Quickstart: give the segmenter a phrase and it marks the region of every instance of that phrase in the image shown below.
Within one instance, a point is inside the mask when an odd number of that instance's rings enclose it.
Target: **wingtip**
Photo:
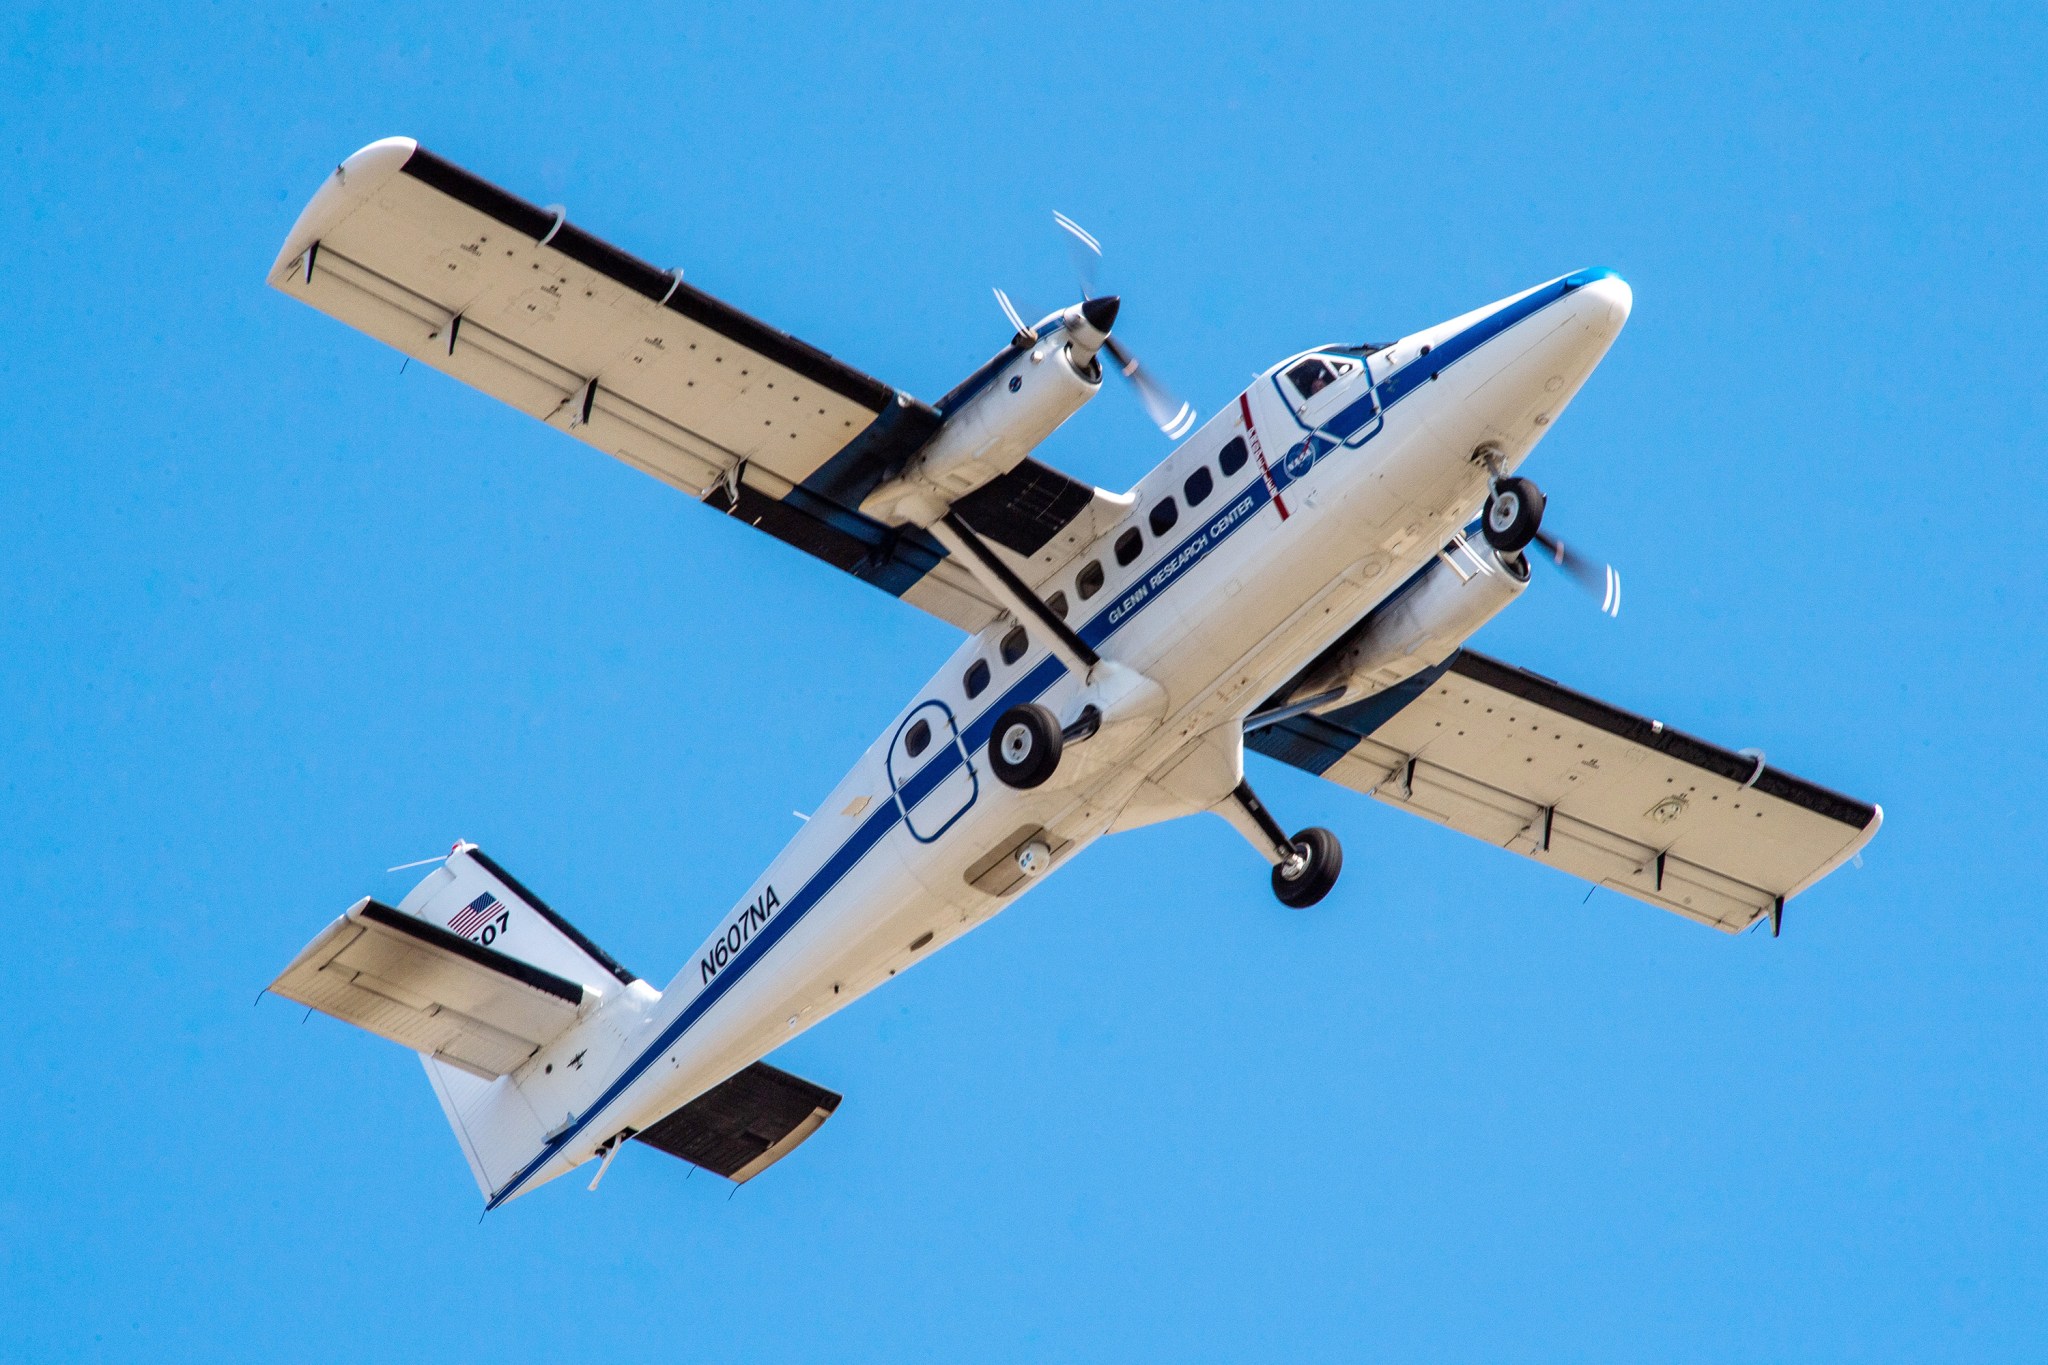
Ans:
[[[400,171],[418,150],[417,139],[394,135],[371,142],[338,163],[300,213],[269,271],[271,284],[282,287],[306,252],[336,223],[364,201],[381,184]]]

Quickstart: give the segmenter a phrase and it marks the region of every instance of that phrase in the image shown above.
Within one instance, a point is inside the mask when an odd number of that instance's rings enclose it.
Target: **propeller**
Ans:
[[[1069,248],[1082,289],[1084,316],[1107,336],[1103,344],[1121,374],[1129,382],[1148,417],[1169,439],[1180,440],[1194,427],[1198,412],[1189,404],[1179,399],[1113,335],[1107,335],[1116,315],[1116,296],[1100,297],[1096,294],[1098,269],[1103,256],[1100,240],[1068,216],[1056,210],[1053,215],[1056,225],[1069,236]],[[1005,297],[997,290],[1007,316],[1016,318]],[[1098,314],[1106,314],[1107,320],[1098,321]]]
[[[1099,240],[1073,220],[1059,211],[1054,211],[1055,224],[1069,235],[1068,249],[1076,275],[1082,286],[1084,299],[1092,296],[1097,288],[1097,279],[1103,254]]]
[[[1001,310],[1006,318],[1012,325],[1021,344],[1028,345],[1038,337],[1036,331],[1026,325],[1017,309],[1003,289],[996,287],[993,292]]]
[[[1129,381],[1148,416],[1168,438],[1179,441],[1195,426],[1197,413],[1191,405],[1177,398],[1112,335],[1104,342],[1104,349],[1109,353],[1124,377]]]
[[[1554,565],[1584,591],[1601,599],[1601,612],[1618,619],[1623,591],[1619,572],[1610,564],[1573,551],[1564,540],[1544,528],[1549,502],[1532,481],[1506,475],[1500,450],[1487,445],[1474,454],[1491,472],[1489,496],[1481,514],[1488,538],[1515,535],[1519,527],[1534,524],[1523,543],[1541,545]]]
[[[1620,573],[1610,564],[1593,559],[1570,549],[1565,541],[1540,528],[1532,539],[1547,551],[1553,563],[1587,593],[1601,597],[1601,610],[1611,617],[1618,617],[1621,608],[1622,590]]]

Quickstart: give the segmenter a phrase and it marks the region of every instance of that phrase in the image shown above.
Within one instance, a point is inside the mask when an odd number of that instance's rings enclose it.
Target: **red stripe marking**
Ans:
[[[1282,520],[1286,520],[1290,515],[1271,473],[1254,424],[1249,403],[1248,391],[1240,393],[1240,411],[1252,451],[1258,462],[1262,476]]]

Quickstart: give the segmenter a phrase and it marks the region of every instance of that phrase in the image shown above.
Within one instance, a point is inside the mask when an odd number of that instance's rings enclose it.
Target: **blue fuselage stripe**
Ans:
[[[1383,406],[1391,408],[1437,374],[1510,328],[1577,289],[1579,276],[1571,276],[1542,286],[1433,347],[1427,356],[1418,357],[1390,375],[1380,386]]]

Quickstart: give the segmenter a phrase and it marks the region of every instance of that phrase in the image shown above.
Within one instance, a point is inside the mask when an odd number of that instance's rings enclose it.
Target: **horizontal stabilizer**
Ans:
[[[839,1105],[842,1096],[758,1061],[638,1134],[635,1139],[738,1183],[745,1183],[785,1156],[820,1127]]]
[[[580,984],[365,897],[316,937],[271,984],[270,991],[488,1079],[511,1072],[576,1021],[587,992]]]

